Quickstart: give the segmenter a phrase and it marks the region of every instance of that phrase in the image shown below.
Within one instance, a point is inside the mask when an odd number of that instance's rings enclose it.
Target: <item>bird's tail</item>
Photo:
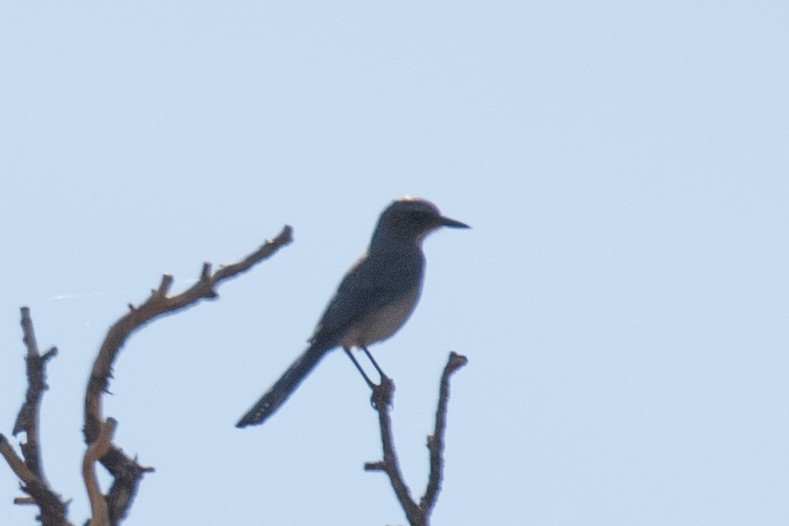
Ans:
[[[246,414],[237,422],[236,427],[241,428],[251,425],[260,425],[281,406],[318,363],[328,350],[320,347],[311,346],[301,354],[276,382]]]

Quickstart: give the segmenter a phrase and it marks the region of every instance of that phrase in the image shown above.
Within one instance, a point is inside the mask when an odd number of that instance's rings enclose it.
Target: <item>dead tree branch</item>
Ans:
[[[26,369],[28,384],[25,400],[18,414],[12,433],[16,435],[23,430],[26,434],[26,442],[21,445],[27,466],[40,478],[44,475],[41,462],[38,432],[39,409],[44,390],[48,389],[46,382],[46,362],[57,354],[57,350],[54,346],[43,355],[40,355],[28,307],[22,307],[21,312],[21,324],[23,332],[23,341],[27,349],[26,360]]]
[[[444,438],[448,405],[450,376],[469,362],[465,356],[451,352],[441,377],[434,432],[426,439],[430,457],[430,470],[425,493],[417,504],[411,496],[409,488],[403,479],[394,445],[389,413],[394,389],[394,385],[391,379],[384,377],[380,385],[374,387],[372,397],[374,406],[378,414],[383,453],[383,461],[365,463],[365,471],[382,471],[387,475],[397,498],[411,526],[428,526],[430,515],[436,503],[443,473],[443,460]]]
[[[102,406],[103,396],[107,391],[112,373],[112,366],[121,349],[131,334],[153,320],[193,305],[204,299],[215,299],[217,295],[215,288],[224,281],[243,273],[267,258],[292,241],[292,228],[286,225],[276,238],[268,241],[257,250],[239,262],[224,266],[212,274],[210,264],[204,264],[198,281],[186,291],[174,296],[167,296],[174,279],[169,275],[164,275],[158,288],[152,291],[148,299],[137,307],[129,305],[130,311],[116,322],[109,330],[95,359],[86,390],[84,435],[86,443],[90,446],[98,440],[104,421]],[[148,467],[143,467],[113,444],[108,444],[107,451],[99,457],[101,463],[115,479],[105,499],[110,524],[116,525],[124,518],[132,502],[143,474],[153,470]]]
[[[118,423],[114,418],[110,417],[102,425],[97,440],[88,447],[84,456],[83,463],[83,477],[91,506],[91,519],[87,526],[110,526],[110,521],[107,503],[100,490],[96,476],[95,469],[95,462],[105,454],[107,453],[111,445],[111,441]]]
[[[138,329],[157,318],[196,304],[201,300],[217,298],[216,287],[225,281],[247,271],[292,241],[292,229],[286,225],[279,235],[239,262],[220,267],[214,274],[209,264],[204,264],[198,281],[191,287],[178,295],[167,296],[174,278],[165,274],[158,288],[138,307],[130,306],[130,311],[111,327],[94,362],[85,397],[85,424],[83,430],[88,447],[83,460],[83,477],[91,504],[92,516],[88,524],[92,526],[115,526],[124,518],[132,502],[143,474],[154,470],[142,466],[111,442],[117,423],[113,418],[104,419],[102,411],[102,398],[108,387],[113,364],[120,350],[130,335]],[[27,349],[26,360],[28,384],[25,399],[15,422],[13,434],[25,431],[26,441],[20,444],[21,457],[5,437],[0,433],[0,454],[21,482],[21,489],[30,496],[14,499],[17,504],[36,504],[40,511],[39,519],[44,526],[71,526],[66,518],[67,506],[50,487],[44,475],[39,438],[39,412],[43,393],[46,389],[46,362],[57,354],[55,347],[40,355],[28,308],[23,307],[21,324],[23,332],[23,340]],[[113,482],[108,494],[102,495],[96,478],[95,465],[97,460],[112,474]]]
[[[44,474],[39,438],[39,419],[40,405],[44,392],[48,387],[46,383],[46,363],[57,354],[57,349],[53,347],[41,356],[36,340],[29,308],[21,307],[21,325],[23,333],[23,341],[27,350],[25,361],[28,384],[25,399],[19,412],[13,430],[13,435],[24,432],[27,438],[19,445],[22,452],[21,459],[4,436],[0,434],[0,453],[20,480],[22,491],[28,494],[31,498],[17,498],[14,503],[23,504],[35,503],[39,508],[40,512],[39,518],[44,526],[60,526],[69,524],[66,519],[67,505],[49,485]]]

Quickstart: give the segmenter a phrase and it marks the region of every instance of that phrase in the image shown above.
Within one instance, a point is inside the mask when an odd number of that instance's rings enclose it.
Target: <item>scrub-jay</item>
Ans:
[[[367,251],[345,276],[327,307],[309,342],[309,346],[237,424],[239,428],[261,424],[282,405],[326,353],[337,346],[342,346],[369,384],[373,385],[349,350],[353,347],[362,348],[380,374],[384,375],[369,353],[367,346],[391,337],[406,321],[416,306],[422,288],[425,260],[420,244],[426,235],[440,227],[469,228],[467,224],[442,216],[435,204],[417,197],[406,196],[396,200],[382,212]]]

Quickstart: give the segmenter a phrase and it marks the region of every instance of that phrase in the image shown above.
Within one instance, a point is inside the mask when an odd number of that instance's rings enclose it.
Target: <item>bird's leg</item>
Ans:
[[[365,345],[361,347],[379,374],[382,382],[386,379],[388,379],[388,377],[383,371],[374,359],[369,351]]]
[[[363,346],[361,347],[372,363],[380,375],[381,379],[380,385],[372,382],[352,353],[350,348],[344,346],[343,349],[363,377],[365,381],[372,391],[371,404],[376,409],[383,406],[391,406],[392,394],[394,390],[394,384],[386,375],[370,354],[369,350]]]
[[[368,386],[373,389],[377,386],[369,378],[359,363],[353,355],[350,348],[343,346],[343,349],[347,355],[351,360],[364,379]]]
[[[387,407],[391,406],[394,388],[394,384],[392,381],[383,371],[372,356],[366,346],[361,346],[362,349],[365,353],[380,375],[380,384],[371,387],[372,391],[371,404],[377,411],[380,407]]]

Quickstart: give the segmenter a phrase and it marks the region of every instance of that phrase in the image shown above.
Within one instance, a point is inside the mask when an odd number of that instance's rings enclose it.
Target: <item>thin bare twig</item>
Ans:
[[[403,479],[394,445],[389,414],[394,387],[390,378],[383,378],[381,384],[373,388],[373,404],[378,414],[383,453],[383,461],[369,462],[364,465],[366,471],[381,471],[387,474],[396,496],[411,526],[428,526],[430,515],[436,503],[443,472],[443,452],[449,392],[449,379],[452,374],[467,364],[467,357],[451,352],[441,377],[434,433],[428,437],[428,447],[430,454],[430,471],[425,493],[418,504],[412,498],[408,487]]]
[[[30,504],[31,499],[39,508],[41,521],[45,526],[54,525],[60,526],[69,524],[66,518],[68,504],[63,502],[58,494],[51,489],[45,477],[42,463],[38,429],[40,406],[43,394],[48,387],[46,383],[46,363],[57,354],[57,349],[53,347],[41,356],[36,340],[29,308],[21,307],[21,324],[23,334],[23,341],[26,347],[26,369],[28,384],[25,398],[14,425],[13,435],[24,432],[26,440],[20,444],[22,458],[18,456],[11,445],[4,436],[0,435],[0,452],[13,471],[22,482],[21,489],[31,498],[17,498],[14,503],[23,504]]]
[[[373,388],[373,405],[378,414],[383,453],[383,461],[365,464],[365,470],[372,471],[382,471],[387,474],[395,494],[411,525],[424,525],[425,515],[411,497],[409,488],[405,483],[401,472],[397,455],[395,451],[390,417],[389,413],[394,390],[394,384],[390,378],[384,377],[379,385]]]
[[[464,356],[451,352],[440,381],[439,400],[436,415],[434,433],[428,437],[427,447],[430,453],[430,470],[428,482],[424,496],[421,498],[419,507],[424,510],[428,516],[435,505],[440,487],[443,474],[443,459],[444,439],[446,424],[446,415],[448,407],[449,391],[449,379],[452,374],[468,363],[468,359]]]
[[[53,347],[42,356],[39,351],[28,307],[21,307],[21,324],[23,332],[23,341],[27,349],[26,360],[26,370],[28,381],[28,387],[26,392],[25,401],[19,411],[12,433],[14,436],[23,431],[26,435],[26,440],[21,446],[27,466],[40,478],[44,479],[39,442],[38,422],[39,418],[39,409],[44,390],[48,389],[46,382],[46,362],[57,354],[57,349]]]
[[[116,322],[109,330],[94,362],[86,390],[84,435],[86,443],[90,445],[98,439],[103,420],[102,399],[108,388],[113,364],[121,349],[131,334],[153,320],[193,305],[204,299],[213,299],[217,297],[215,288],[223,281],[241,274],[272,255],[292,240],[292,228],[286,225],[276,238],[268,241],[257,250],[239,262],[221,268],[212,274],[210,264],[204,264],[198,281],[186,291],[174,296],[167,296],[173,281],[173,276],[164,275],[158,288],[152,291],[147,300],[137,307],[130,305],[130,311]],[[139,465],[135,459],[130,458],[117,446],[110,444],[108,450],[99,460],[115,479],[106,498],[110,524],[115,525],[122,520],[131,504],[142,476],[153,469]]]

